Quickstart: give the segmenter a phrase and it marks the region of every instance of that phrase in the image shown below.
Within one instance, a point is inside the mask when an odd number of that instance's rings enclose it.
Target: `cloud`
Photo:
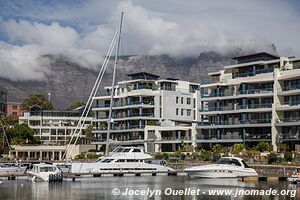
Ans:
[[[1,15],[0,26],[0,70],[4,72],[0,76],[14,80],[42,80],[48,72],[46,61],[39,56],[46,54],[65,54],[81,65],[88,68],[94,68],[102,61],[101,57],[106,53],[114,32],[119,23],[120,12],[125,11],[122,38],[122,54],[132,55],[145,54],[161,54],[166,53],[175,56],[199,55],[202,51],[217,51],[221,53],[233,52],[238,49],[245,52],[250,51],[268,51],[273,43],[277,46],[279,54],[288,55],[300,55],[300,51],[297,45],[300,41],[298,35],[300,28],[298,24],[299,14],[290,3],[274,0],[271,4],[266,1],[255,0],[251,1],[244,1],[230,0],[226,1],[204,0],[192,0],[187,3],[179,0],[151,1],[136,0],[128,1],[100,1],[94,0],[84,1],[78,0],[71,4],[66,2],[59,4],[41,0],[37,3],[19,4],[13,1],[0,6]]]

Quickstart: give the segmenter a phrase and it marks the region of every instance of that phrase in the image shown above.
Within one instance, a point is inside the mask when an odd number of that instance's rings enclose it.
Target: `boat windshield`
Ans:
[[[241,162],[242,162],[245,168],[250,168],[243,159]]]
[[[54,172],[55,170],[55,168],[53,167],[41,167],[40,170],[40,172]]]
[[[220,158],[217,163],[218,164],[226,164],[231,165],[242,166],[240,162],[239,161],[235,159],[225,158]]]

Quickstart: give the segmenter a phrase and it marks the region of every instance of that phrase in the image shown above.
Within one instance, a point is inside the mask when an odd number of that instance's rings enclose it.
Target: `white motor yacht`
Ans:
[[[24,174],[26,170],[27,166],[23,166],[17,163],[18,164],[10,163],[3,163],[5,164],[0,164],[0,176],[19,176]]]
[[[99,159],[93,163],[72,163],[71,170],[72,173],[84,173],[82,174],[91,173],[125,173],[123,174],[130,173],[143,173],[148,172],[153,173],[166,172],[170,172],[175,171],[171,168],[163,165],[164,161],[159,164],[156,162],[152,162],[152,156],[148,154],[144,153],[143,148],[135,147],[118,147],[108,155],[103,157]]]
[[[41,163],[39,164],[33,164],[33,168],[32,169],[27,171],[27,172],[29,176],[30,180],[35,181],[54,182],[60,182],[63,180],[63,176],[59,168],[55,166],[50,164]]]
[[[236,157],[221,157],[216,164],[205,165],[201,166],[197,166],[184,169],[184,171],[188,173],[188,175],[192,177],[193,178],[228,178],[247,177],[251,177],[258,176],[257,172],[253,169],[248,166],[243,159]]]

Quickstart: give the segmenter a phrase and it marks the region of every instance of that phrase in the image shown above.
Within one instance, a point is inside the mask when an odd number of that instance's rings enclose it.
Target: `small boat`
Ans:
[[[32,169],[27,171],[28,176],[29,174],[29,179],[33,181],[53,182],[60,182],[63,180],[63,176],[59,168],[55,166],[50,164],[41,163],[39,164],[33,164],[33,168]]]
[[[298,184],[296,183],[300,182],[300,173],[298,168],[296,173],[296,170],[289,178],[288,176],[288,181],[294,184]]]
[[[184,171],[188,173],[188,175],[192,178],[228,178],[249,177],[253,177],[258,176],[257,172],[252,168],[249,167],[243,159],[236,157],[221,157],[216,164],[205,165],[201,166],[197,166],[184,169]]]
[[[124,147],[120,146],[113,151],[109,154],[99,159],[93,163],[72,163],[71,172],[76,174],[80,173],[84,174],[93,173],[119,173],[123,174],[130,173],[149,173],[170,172],[174,171],[172,168],[165,166],[165,162],[161,162],[153,161],[151,155],[144,153],[144,148],[134,147]]]
[[[0,164],[0,176],[19,176],[24,174],[27,168],[27,166],[22,166],[21,164],[15,163],[17,164],[13,163],[3,163],[5,164]]]

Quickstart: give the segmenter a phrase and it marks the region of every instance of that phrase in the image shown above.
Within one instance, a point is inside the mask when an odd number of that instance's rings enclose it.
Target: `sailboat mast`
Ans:
[[[107,155],[109,150],[109,141],[111,128],[112,120],[112,111],[114,95],[115,83],[116,73],[118,62],[118,58],[120,45],[121,33],[124,12],[122,12],[121,15],[121,17],[119,29],[118,40],[116,50],[114,65],[113,71],[113,75],[112,84],[110,100],[109,115],[108,123],[107,128],[106,146],[105,151],[105,155]]]

